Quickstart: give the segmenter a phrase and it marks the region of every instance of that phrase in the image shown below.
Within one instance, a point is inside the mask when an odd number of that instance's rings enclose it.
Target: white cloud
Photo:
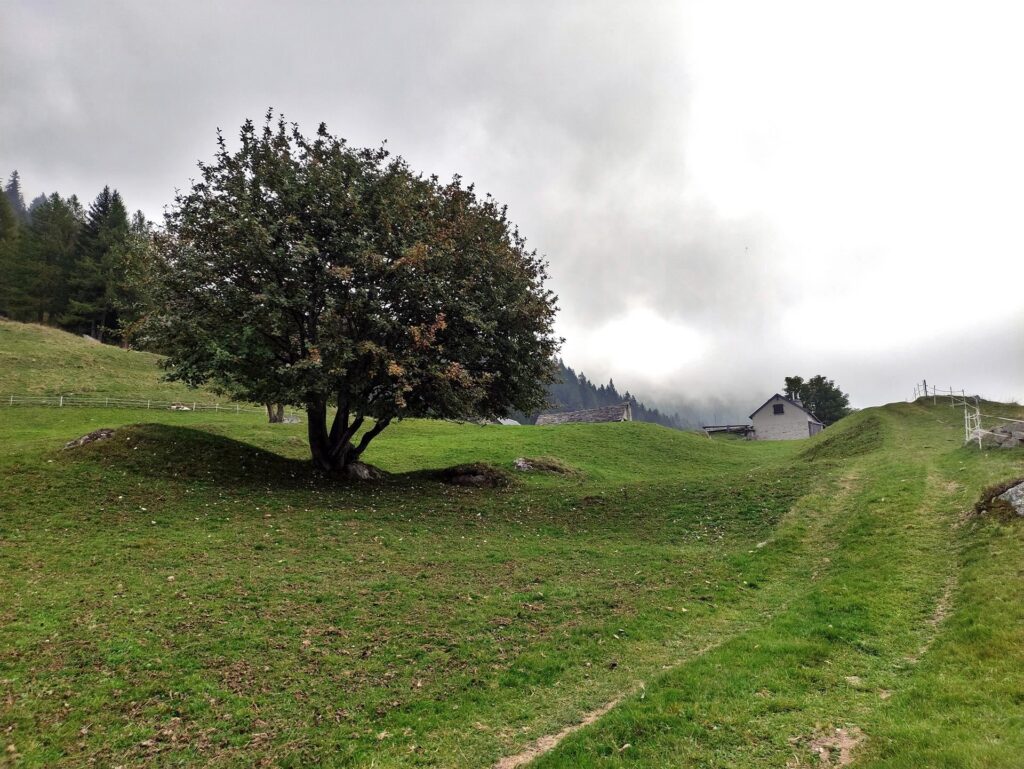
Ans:
[[[993,395],[1024,394],[1019,366],[986,366],[985,360],[1024,355],[1024,319],[1019,298],[1024,279],[1020,216],[1024,208],[1024,102],[1016,97],[1024,64],[1024,8],[1015,4],[758,2],[650,3],[628,8],[617,2],[470,4],[461,2],[307,3],[300,15],[284,3],[177,3],[173,15],[156,5],[119,1],[84,9],[68,0],[16,0],[0,9],[0,69],[5,77],[0,122],[0,173],[18,167],[29,194],[54,189],[89,199],[108,183],[154,217],[195,171],[195,160],[211,156],[217,125],[231,135],[244,117],[259,117],[271,104],[312,131],[319,120],[359,145],[385,139],[416,168],[446,176],[456,170],[505,203],[530,243],[548,255],[561,306],[566,362],[589,375],[664,400],[763,400],[789,374],[833,376],[862,405],[906,397],[915,379],[930,375]]]

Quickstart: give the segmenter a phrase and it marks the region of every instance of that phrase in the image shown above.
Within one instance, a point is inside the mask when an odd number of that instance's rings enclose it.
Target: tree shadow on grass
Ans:
[[[181,426],[151,423],[127,426],[117,429],[111,437],[66,450],[66,455],[73,461],[98,463],[110,472],[123,472],[154,479],[200,483],[215,483],[224,487],[248,488],[311,489],[377,487],[410,490],[428,485],[437,487],[447,480],[451,470],[423,469],[396,474],[388,474],[379,481],[359,481],[318,471],[308,459],[291,458],[214,432]]]
[[[128,425],[117,429],[112,437],[65,451],[71,460],[97,463],[108,469],[156,479],[217,482],[226,485],[244,487],[308,487],[313,484],[321,486],[334,480],[316,472],[309,462],[283,456],[268,450],[219,434],[189,427],[152,423]]]

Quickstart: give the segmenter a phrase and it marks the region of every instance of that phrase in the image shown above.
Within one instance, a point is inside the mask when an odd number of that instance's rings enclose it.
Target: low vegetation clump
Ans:
[[[974,507],[975,514],[996,513],[1007,515],[1016,512],[1009,503],[1000,497],[1011,489],[1024,483],[1024,477],[1019,477],[1004,481],[984,488]]]
[[[479,462],[459,465],[436,471],[436,477],[451,485],[496,488],[508,486],[512,480],[511,476],[505,470],[486,463]]]

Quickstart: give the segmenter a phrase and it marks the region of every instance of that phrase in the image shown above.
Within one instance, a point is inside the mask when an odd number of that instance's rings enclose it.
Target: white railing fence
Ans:
[[[74,395],[29,395],[7,394],[0,397],[0,405],[11,407],[18,406],[84,407],[105,408],[124,408],[154,410],[167,410],[183,412],[193,412],[210,411],[220,413],[248,414],[255,413],[266,415],[266,409],[233,403],[225,404],[194,401],[168,401],[114,397],[98,397]],[[287,408],[284,413],[285,419],[290,422],[299,421],[299,414]]]
[[[931,397],[935,406],[940,398],[948,398],[951,408],[963,407],[964,411],[964,443],[977,442],[979,449],[983,446],[984,436],[989,435],[1002,437],[1008,433],[999,427],[1009,428],[1011,424],[1024,426],[1024,419],[1004,417],[983,413],[981,409],[981,398],[977,395],[967,395],[964,389],[957,390],[953,388],[944,389],[928,385],[927,380],[914,384],[914,400]]]
[[[940,388],[936,386],[928,384],[927,380],[923,380],[919,383],[915,383],[914,390],[913,401],[923,397],[931,397],[933,400],[933,404],[937,404],[938,397],[950,398],[952,406],[962,405],[958,403],[954,403],[954,400],[961,401],[966,401],[969,399],[977,400],[977,396],[967,396],[964,389],[956,390],[951,386],[948,388]]]

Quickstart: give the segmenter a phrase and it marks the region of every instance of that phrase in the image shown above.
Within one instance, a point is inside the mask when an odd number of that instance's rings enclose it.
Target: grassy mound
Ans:
[[[809,461],[826,460],[843,460],[868,454],[883,448],[886,436],[886,425],[877,413],[869,411],[856,413],[834,424],[810,441],[809,445],[801,452],[801,456]]]

